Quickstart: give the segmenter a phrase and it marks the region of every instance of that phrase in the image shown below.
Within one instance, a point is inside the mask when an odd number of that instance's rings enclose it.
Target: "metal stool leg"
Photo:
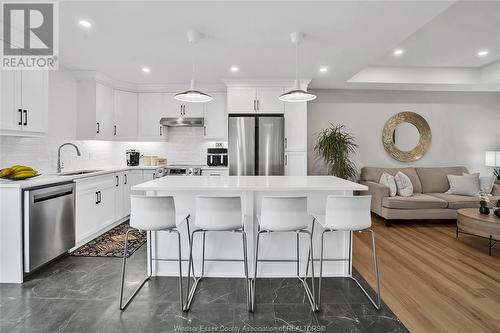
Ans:
[[[321,304],[321,291],[322,285],[323,269],[324,249],[324,236],[327,231],[328,233],[328,230],[324,230],[321,235],[320,256],[320,270],[319,274],[318,291],[317,310],[318,311],[320,310]]]
[[[243,248],[244,262],[245,282],[247,301],[247,305],[248,311],[251,311],[251,306],[250,302],[251,294],[251,289],[249,281],[248,265],[247,246],[247,241],[246,232],[242,230],[242,238]]]
[[[178,231],[173,231],[177,234],[178,238],[178,255],[179,275],[179,294],[180,304],[181,312],[184,308],[183,295],[183,286],[182,279],[183,281],[182,270],[182,263],[181,244],[181,239],[180,232]]]
[[[195,274],[193,261],[193,257],[192,253],[195,235],[196,233],[203,232],[203,230],[194,230],[191,235],[190,251],[189,258],[188,268],[187,291],[186,302],[183,311],[189,311],[191,303],[197,288],[198,284],[201,279],[201,277],[196,277]],[[192,268],[194,281],[193,285],[190,290],[191,267]]]
[[[251,306],[251,312],[254,312],[255,308],[255,288],[257,276],[258,257],[259,247],[259,242],[262,231],[258,231],[256,241],[256,245],[254,263],[254,277],[251,281],[251,290],[250,292],[252,297]]]
[[[375,308],[375,309],[380,310],[381,306],[380,287],[380,283],[378,267],[378,262],[376,252],[375,235],[372,229],[364,229],[366,230],[361,230],[361,232],[371,232],[372,244],[373,262],[374,266],[374,270],[376,278],[377,288],[376,295],[377,293],[377,299],[376,303],[363,287],[356,278],[355,278],[351,276],[349,277],[356,282],[359,287],[367,297]]]
[[[122,311],[126,309],[126,308],[142,287],[146,282],[150,279],[151,275],[148,275],[142,279],[134,290],[129,298],[123,304],[123,298],[124,284],[126,268],[127,255],[128,245],[128,236],[130,231],[135,230],[131,228],[127,230],[124,241],[124,249],[123,260],[122,273],[121,282],[119,306]],[[151,232],[149,232],[150,236],[151,238]],[[151,261],[151,256],[150,259]]]

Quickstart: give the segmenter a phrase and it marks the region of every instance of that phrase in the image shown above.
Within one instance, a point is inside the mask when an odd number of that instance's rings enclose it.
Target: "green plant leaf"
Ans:
[[[323,130],[318,133],[316,146],[314,148],[327,165],[329,174],[345,179],[355,180],[357,174],[357,170],[355,164],[351,159],[351,155],[355,154],[358,146],[355,142],[355,138],[345,130],[345,125],[338,125],[330,124],[330,127]]]

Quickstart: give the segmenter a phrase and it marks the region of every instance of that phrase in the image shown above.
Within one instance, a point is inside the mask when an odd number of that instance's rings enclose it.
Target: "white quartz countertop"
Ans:
[[[219,177],[201,176],[183,177],[185,176],[177,176],[175,177],[164,177],[133,186],[131,190],[144,191],[170,191],[187,190],[191,191],[196,190],[223,190],[272,191],[330,190],[335,191],[361,191],[369,189],[366,186],[339,178],[332,176],[223,176]]]
[[[129,170],[155,170],[161,166],[122,166],[124,167],[116,166],[108,166],[104,167],[86,168],[86,170],[99,170],[99,171],[90,173],[74,175],[59,175],[55,173],[43,173],[38,176],[24,180],[18,180],[0,179],[0,188],[18,188],[22,189],[61,183],[70,182],[80,179],[91,177],[94,177],[111,173]],[[72,170],[63,170],[63,173],[74,171]]]

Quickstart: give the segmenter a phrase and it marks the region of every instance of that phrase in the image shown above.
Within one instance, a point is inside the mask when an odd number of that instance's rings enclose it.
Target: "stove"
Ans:
[[[156,172],[156,177],[171,176],[201,176],[202,174],[202,166],[190,165],[169,165],[169,166],[157,169]]]

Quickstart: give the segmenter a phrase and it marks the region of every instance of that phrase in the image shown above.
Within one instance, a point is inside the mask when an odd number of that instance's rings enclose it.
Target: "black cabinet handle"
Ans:
[[[159,129],[159,135],[162,136],[162,126],[160,126]]]
[[[255,112],[256,110],[256,101],[254,98],[253,103],[253,108]]]
[[[127,178],[127,174],[124,174],[124,184],[127,184],[128,180]]]
[[[22,125],[27,126],[28,122],[27,110],[23,110],[24,116],[24,124]]]
[[[119,185],[119,177],[118,176],[114,176],[116,177],[116,182],[115,186],[118,187]]]
[[[97,191],[96,193],[95,191],[96,199],[95,203],[98,204],[99,204],[99,197],[98,193],[100,192]]]
[[[100,126],[99,122],[95,123],[97,124],[97,128],[96,133],[100,133]]]
[[[114,125],[114,134],[116,137],[117,133],[117,127],[118,126]]]
[[[101,203],[102,201],[102,195],[101,191],[98,191],[98,203]]]
[[[258,100],[256,100],[257,106],[257,110],[260,110],[260,101]]]
[[[22,109],[18,109],[19,115],[19,120],[18,125],[22,126]]]

